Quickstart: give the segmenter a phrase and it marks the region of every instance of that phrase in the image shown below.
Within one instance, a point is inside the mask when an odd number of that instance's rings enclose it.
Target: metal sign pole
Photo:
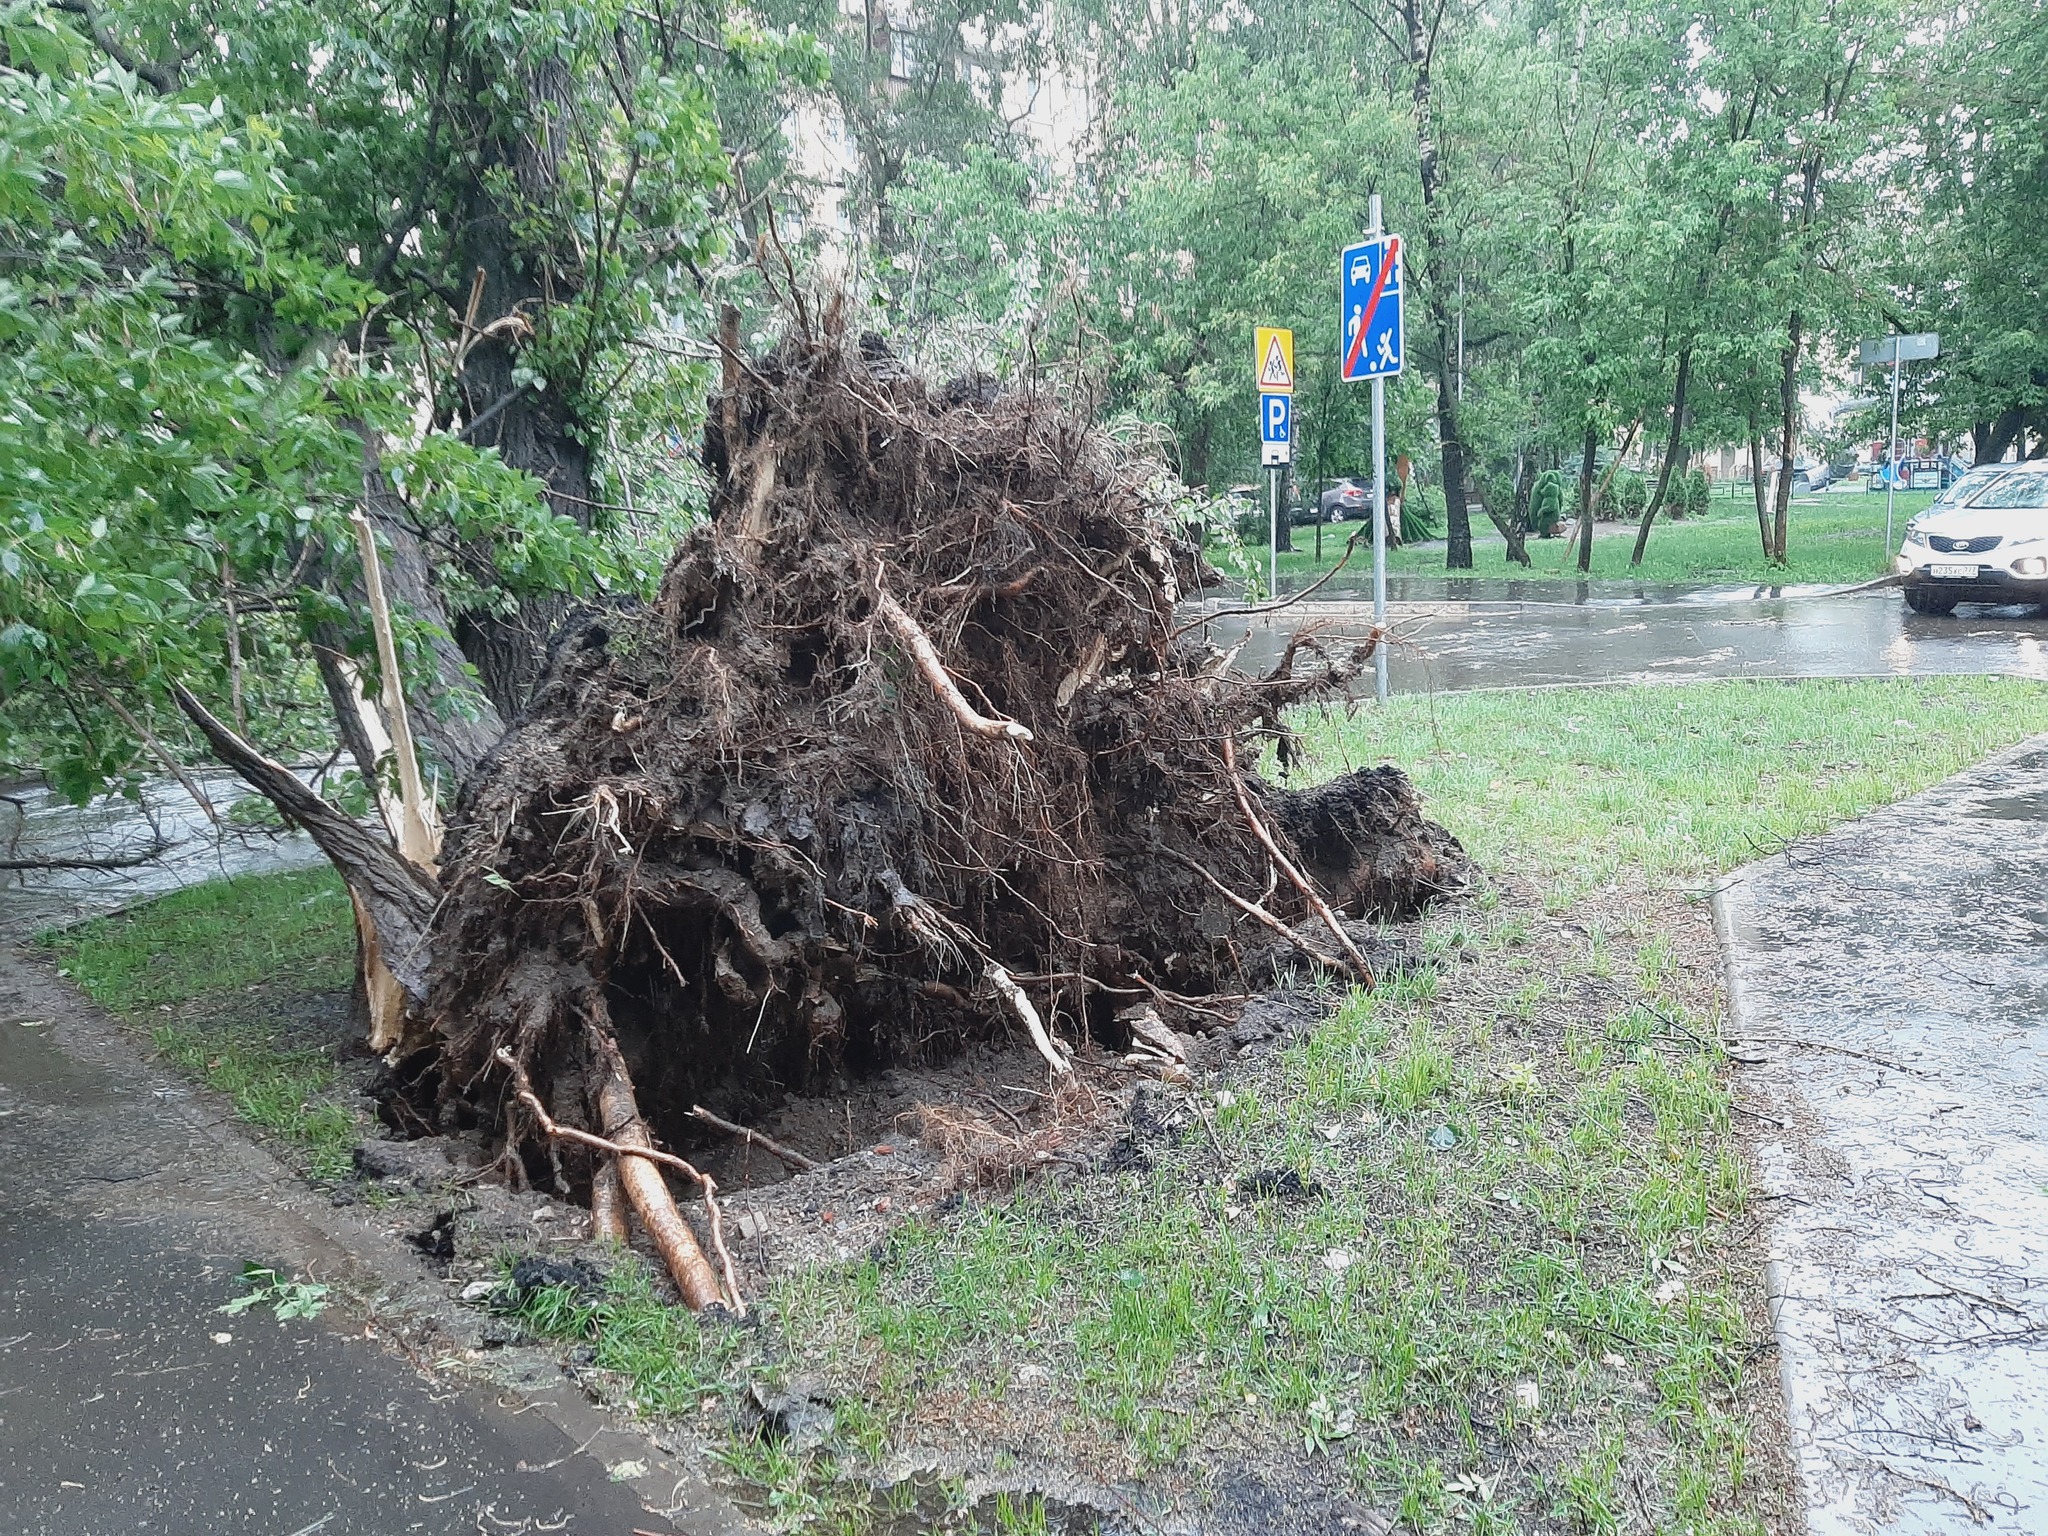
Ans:
[[[1279,470],[1273,467],[1269,472],[1269,600],[1277,598],[1277,534],[1279,515]]]
[[[1378,636],[1374,649],[1376,699],[1383,704],[1389,696],[1387,653],[1385,642],[1387,529],[1386,520],[1384,379],[1376,376],[1371,381],[1371,425],[1373,445],[1374,526],[1373,619]],[[1382,232],[1381,198],[1373,193],[1369,206],[1369,234],[1375,236]]]
[[[1893,511],[1898,470],[1898,423],[1900,392],[1900,349],[1895,336],[1892,341],[1891,419],[1887,484],[1887,521],[1885,555],[1888,562],[1895,553],[1893,546]]]

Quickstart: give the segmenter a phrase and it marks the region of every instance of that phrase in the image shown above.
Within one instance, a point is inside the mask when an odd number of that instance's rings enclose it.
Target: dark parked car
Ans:
[[[1829,466],[1802,460],[1795,462],[1793,474],[1792,489],[1795,494],[1811,494],[1826,490],[1832,482],[1833,477]]]
[[[1325,521],[1370,518],[1373,495],[1370,484],[1357,479],[1345,478],[1334,482],[1322,492],[1318,505]]]

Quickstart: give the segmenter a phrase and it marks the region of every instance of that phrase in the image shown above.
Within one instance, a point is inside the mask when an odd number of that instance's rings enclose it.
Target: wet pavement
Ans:
[[[1814,1535],[2048,1530],[2048,1088],[2048,736],[2040,737],[1934,788],[1740,872],[1715,902],[1727,947],[1738,1092],[1785,1123],[1764,1133],[1762,1207],[1770,1212],[1774,1312],[1794,1443]]]
[[[2048,618],[2037,608],[1963,607],[1947,619],[1912,614],[1891,589],[1837,596],[1827,589],[1687,588],[1592,584],[1581,594],[1570,585],[1410,578],[1389,591],[1395,642],[1390,651],[1390,683],[1396,693],[1555,685],[1712,679],[2007,674],[2048,680]],[[1268,618],[1218,618],[1207,627],[1212,641],[1225,647],[1244,641],[1238,664],[1253,672],[1268,671],[1293,633],[1313,625],[1333,640],[1363,632],[1372,617],[1369,603],[1310,600]]]
[[[608,1425],[542,1349],[504,1348],[486,1366],[458,1334],[473,1310],[451,1306],[440,1282],[355,1213],[335,1208],[238,1135],[206,1097],[155,1070],[41,962],[0,948],[0,1376],[0,1530],[27,1536],[229,1536],[385,1536],[389,1533],[726,1532],[744,1528],[691,1467],[631,1429]],[[331,1307],[316,1320],[281,1322],[265,1309],[223,1316],[247,1261],[334,1285]],[[406,1321],[439,1305],[457,1332],[407,1331]]]
[[[226,823],[216,828],[182,787],[168,780],[146,783],[137,801],[107,796],[82,809],[60,799],[38,784],[12,785],[0,794],[0,935],[30,936],[42,929],[63,926],[188,885],[230,875],[320,863],[318,850],[304,833],[274,833],[236,826],[227,812],[251,792],[230,774],[195,774],[195,779]],[[72,868],[5,868],[38,861],[71,861]]]

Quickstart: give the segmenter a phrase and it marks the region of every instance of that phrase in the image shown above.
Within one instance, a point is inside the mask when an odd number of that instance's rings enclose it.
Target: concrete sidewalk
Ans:
[[[1742,1064],[1738,1092],[1785,1122],[1760,1148],[1771,1237],[1774,1312],[1796,1458],[1813,1533],[2048,1531],[2048,737],[2037,738],[1939,786],[1741,871],[1716,899],[1731,980],[1731,1050]]]

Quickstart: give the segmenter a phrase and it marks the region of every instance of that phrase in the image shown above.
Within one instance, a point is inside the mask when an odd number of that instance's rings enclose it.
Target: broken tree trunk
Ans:
[[[260,793],[288,820],[304,828],[345,879],[356,901],[373,923],[382,959],[410,999],[424,1000],[428,957],[428,929],[439,890],[433,878],[402,857],[384,838],[321,798],[290,769],[266,757],[219,720],[184,687],[173,684],[174,699],[201,732],[217,757]]]

